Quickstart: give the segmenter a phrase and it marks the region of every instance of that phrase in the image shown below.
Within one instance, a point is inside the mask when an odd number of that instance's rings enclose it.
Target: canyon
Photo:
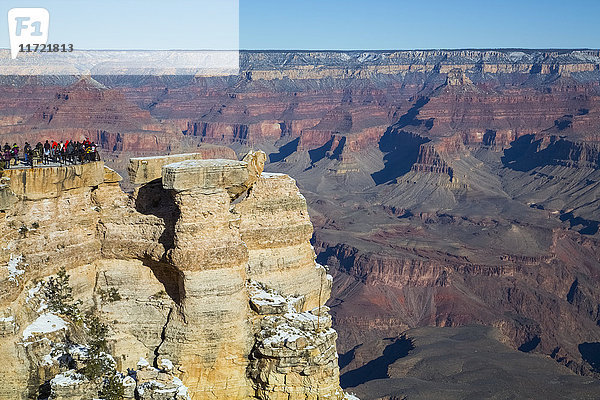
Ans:
[[[241,52],[241,75],[229,77],[137,76],[49,77],[3,77],[0,86],[0,141],[5,142],[33,142],[47,138],[90,138],[99,144],[106,164],[125,176],[130,157],[194,152],[205,158],[236,159],[253,148],[267,152],[265,171],[293,176],[305,198],[315,234],[302,227],[305,254],[310,238],[320,265],[328,265],[334,279],[329,303],[340,354],[352,355],[352,349],[381,347],[403,333],[444,335],[418,328],[445,329],[481,325],[494,330],[487,335],[527,357],[544,356],[548,372],[558,366],[568,376],[580,375],[595,382],[600,376],[596,346],[600,341],[600,232],[600,53],[596,50],[506,50],[487,50],[355,52]],[[203,228],[192,226],[183,213],[174,221],[175,210],[199,200],[183,197],[161,211],[164,232],[154,226],[152,210],[139,211],[144,218],[119,212],[101,223],[108,233],[100,249],[114,258],[150,259],[161,264],[166,245],[178,248],[167,262],[175,266],[190,264],[189,246],[215,248],[209,257],[220,260],[219,244],[198,243]],[[244,214],[241,210],[241,241],[262,260],[250,269],[269,277],[267,284],[287,295],[302,294],[313,308],[322,302],[314,299],[315,281],[299,274],[265,273],[280,261],[275,254],[261,250],[266,242],[277,243],[277,235],[265,228],[256,232],[244,227]],[[150,181],[122,181],[120,186],[147,204],[165,201]],[[388,365],[383,375],[357,386],[345,379],[341,380],[364,398],[377,398],[368,390],[379,378],[397,381],[399,368]],[[342,373],[368,365],[377,355],[363,352]],[[183,331],[175,313],[166,337],[181,337]],[[240,244],[225,234],[220,236],[235,259]],[[286,288],[285,275],[306,285],[303,290]],[[137,235],[120,231],[129,219]],[[373,388],[379,398],[393,395],[381,390],[386,384]],[[267,179],[254,183],[269,193]],[[467,329],[475,343],[481,332]],[[140,175],[158,178],[157,169]],[[180,238],[170,234],[185,226]],[[268,219],[285,230],[285,222]],[[393,396],[402,396],[402,391],[395,387]],[[160,348],[174,348],[167,340]]]

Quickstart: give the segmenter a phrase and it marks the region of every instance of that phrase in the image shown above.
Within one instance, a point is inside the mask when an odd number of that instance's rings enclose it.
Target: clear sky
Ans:
[[[193,50],[213,49],[224,50],[236,50],[239,46],[239,9],[238,0],[0,0],[0,47],[9,48],[9,39],[7,25],[7,14],[9,9],[19,7],[45,7],[50,13],[50,25],[48,43],[73,43],[76,49],[101,49],[122,50],[129,49],[158,50],[180,49]]]
[[[243,49],[399,49],[520,47],[527,48],[600,48],[600,0],[399,0],[239,0],[239,37],[237,27],[237,0],[0,0],[0,47],[8,48],[7,11],[13,7],[47,7],[50,12],[50,43],[74,43],[76,48],[103,49],[191,49],[232,48],[238,45]]]
[[[240,44],[243,49],[392,49],[465,48],[521,47],[526,48],[600,48],[600,0],[372,0],[240,0]]]

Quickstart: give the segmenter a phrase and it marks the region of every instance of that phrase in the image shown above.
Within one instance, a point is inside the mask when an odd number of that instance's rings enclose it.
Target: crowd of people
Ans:
[[[39,142],[33,147],[27,141],[23,147],[22,157],[20,152],[20,148],[16,143],[11,146],[7,143],[4,145],[1,160],[0,166],[6,169],[11,167],[11,163],[18,166],[22,161],[27,165],[32,166],[41,163],[45,165],[51,163],[68,164],[87,163],[85,162],[99,161],[99,156],[96,144],[87,139],[82,142],[69,140],[65,142],[59,142],[46,140],[45,143]]]

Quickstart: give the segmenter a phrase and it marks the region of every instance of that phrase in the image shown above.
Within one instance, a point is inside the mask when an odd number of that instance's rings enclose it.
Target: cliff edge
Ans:
[[[312,231],[306,204],[293,179],[286,175],[262,173],[265,155],[261,152],[251,153],[242,160],[205,160],[194,154],[171,157],[153,157],[131,160],[130,173],[137,187],[131,196],[119,189],[120,176],[99,162],[81,165],[3,171],[0,187],[0,320],[0,355],[11,367],[0,371],[0,398],[24,399],[44,396],[54,399],[97,398],[98,382],[90,382],[76,371],[90,356],[92,347],[81,332],[91,324],[49,308],[48,282],[57,282],[64,267],[75,303],[83,311],[91,310],[106,327],[107,356],[126,390],[123,398],[174,399],[342,399],[335,343],[336,337],[325,302],[329,297],[333,278],[315,260],[315,253],[309,241]]]

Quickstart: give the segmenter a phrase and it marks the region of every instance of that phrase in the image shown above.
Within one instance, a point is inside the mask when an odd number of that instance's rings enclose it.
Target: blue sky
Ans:
[[[360,1],[322,0],[283,1],[267,0],[240,0],[241,30],[240,44],[242,48],[349,49],[399,49],[508,47],[547,48],[600,47],[600,0],[435,0],[431,1],[377,0]]]
[[[7,13],[9,9],[17,7],[42,7],[48,9],[50,16],[50,26],[48,43],[73,43],[76,49],[186,49],[191,50],[214,49],[237,49],[239,45],[239,9],[238,0],[0,0],[0,47],[7,48],[9,44],[7,25]]]
[[[530,48],[600,48],[600,0],[434,0],[430,1],[378,0],[361,1],[347,0],[239,0],[239,44],[242,49],[398,49],[519,47]],[[76,48],[151,49],[192,49],[234,47],[238,44],[238,33],[235,25],[237,8],[226,7],[227,1],[217,0],[209,6],[209,0],[2,0],[0,7],[0,47],[8,48],[8,34],[6,26],[6,12],[13,7],[47,7],[51,14],[50,42],[74,43]]]

